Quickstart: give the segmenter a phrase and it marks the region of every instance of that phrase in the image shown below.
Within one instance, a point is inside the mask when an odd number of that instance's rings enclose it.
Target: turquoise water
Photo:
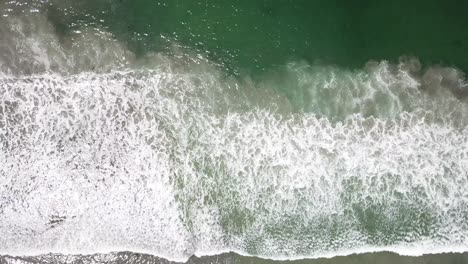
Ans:
[[[464,73],[468,66],[464,45],[468,43],[466,1],[363,1],[356,5],[339,1],[151,1],[147,0],[55,1],[0,1],[0,248],[1,262],[61,262],[74,261],[143,263],[173,261],[203,263],[259,263],[302,259],[307,263],[465,263],[468,240],[468,128],[467,84]],[[149,254],[134,256],[126,251]]]

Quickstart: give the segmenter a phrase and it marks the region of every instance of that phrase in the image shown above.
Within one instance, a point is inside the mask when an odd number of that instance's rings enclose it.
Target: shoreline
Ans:
[[[147,263],[178,264],[182,263],[193,264],[216,263],[240,263],[263,264],[279,264],[283,263],[296,264],[361,264],[372,263],[387,264],[396,263],[411,264],[428,263],[435,264],[439,263],[450,264],[457,264],[468,263],[468,252],[456,253],[427,254],[420,256],[405,256],[390,252],[382,252],[355,254],[344,256],[337,256],[329,258],[306,259],[290,260],[274,260],[251,256],[244,256],[234,253],[226,253],[210,256],[203,256],[199,257],[195,256],[190,257],[187,262],[180,262],[170,261],[166,259],[148,254],[135,253],[131,252],[114,252],[116,253],[85,255],[73,255],[51,254],[36,256],[23,256],[25,257],[16,256],[0,255],[0,264],[7,263],[106,263]]]

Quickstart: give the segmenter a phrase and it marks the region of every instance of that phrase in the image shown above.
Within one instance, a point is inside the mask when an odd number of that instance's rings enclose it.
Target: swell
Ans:
[[[351,70],[329,65],[311,64],[301,60],[291,61],[281,66],[275,66],[257,75],[243,74],[235,77],[225,72],[225,67],[208,60],[206,56],[172,42],[170,51],[157,53],[150,52],[142,56],[137,56],[111,34],[98,27],[90,27],[78,28],[70,35],[59,37],[47,17],[37,14],[29,16],[9,16],[0,18],[2,22],[0,28],[4,40],[0,44],[0,62],[1,74],[8,76],[35,75],[49,72],[64,75],[84,73],[108,73],[112,71],[147,69],[162,69],[169,72],[196,74],[213,74],[224,90],[243,90],[229,97],[251,97],[249,109],[255,104],[260,108],[270,108],[282,112],[309,112],[328,117],[334,121],[341,120],[352,114],[360,114],[365,117],[373,116],[377,118],[395,118],[402,112],[426,111],[431,113],[432,117],[427,116],[433,121],[442,122],[449,120],[455,124],[465,125],[466,116],[466,99],[468,88],[463,72],[455,68],[445,67],[436,65],[423,67],[416,58],[401,56],[400,62],[395,64],[384,61],[379,62],[369,61],[363,69]],[[230,104],[231,108],[242,103],[238,101]]]

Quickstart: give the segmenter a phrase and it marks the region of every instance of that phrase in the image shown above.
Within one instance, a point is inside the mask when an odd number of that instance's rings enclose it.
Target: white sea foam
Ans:
[[[30,74],[49,72],[56,72],[64,74],[75,73],[86,71],[91,72],[104,72],[114,69],[119,69],[124,67],[134,60],[134,56],[121,44],[114,39],[112,35],[98,28],[86,28],[81,32],[62,37],[58,37],[53,26],[45,16],[31,14],[20,16],[11,16],[0,19],[0,33],[2,37],[0,44],[0,68],[1,72],[13,75]]]
[[[309,114],[277,113],[256,107],[240,112],[230,106],[223,97],[224,82],[214,76],[159,71],[135,71],[104,74],[84,74],[67,77],[48,75],[2,78],[1,85],[2,114],[0,119],[2,151],[1,192],[2,253],[18,254],[28,252],[64,252],[73,253],[130,249],[140,252],[154,252],[170,258],[185,258],[196,252],[234,250],[270,257],[289,256],[325,255],[357,248],[378,247],[403,243],[416,245],[423,240],[431,241],[428,247],[434,249],[466,244],[466,232],[468,131],[446,123],[428,123],[423,117],[429,113],[402,113],[395,119],[377,119],[352,115],[341,122],[332,122],[327,118]]]
[[[175,48],[172,55],[150,54],[137,62],[131,53],[104,32],[97,40],[84,32],[69,48],[55,37],[46,20],[39,20],[34,23],[9,18],[8,23],[0,25],[8,37],[0,48],[11,52],[1,53],[0,110],[0,254],[28,255],[55,252],[70,254],[118,251],[128,250],[153,254],[175,260],[185,260],[191,255],[232,251],[271,258],[294,259],[386,250],[410,255],[455,250],[466,250],[468,239],[468,178],[468,154],[467,103],[464,98],[464,76],[456,69],[433,67],[423,71],[415,60],[406,60],[395,66],[386,62],[370,63],[365,69],[352,71],[294,61],[254,81],[247,76],[229,77],[206,59]],[[89,70],[90,62],[97,63],[96,73]],[[96,51],[91,48],[103,44],[107,47]]]

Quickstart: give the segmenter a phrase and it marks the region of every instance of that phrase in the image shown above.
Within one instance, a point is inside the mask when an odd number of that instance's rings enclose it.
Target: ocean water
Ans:
[[[361,1],[358,5],[342,1],[262,0],[213,1],[95,0],[0,0],[0,263],[434,263],[468,263],[468,189],[468,82],[464,74],[468,69],[467,49],[468,1]]]

